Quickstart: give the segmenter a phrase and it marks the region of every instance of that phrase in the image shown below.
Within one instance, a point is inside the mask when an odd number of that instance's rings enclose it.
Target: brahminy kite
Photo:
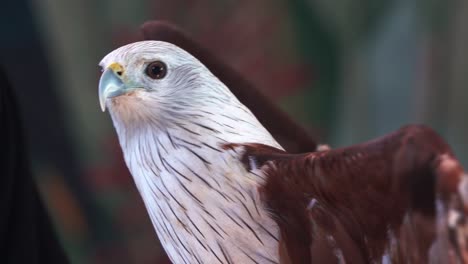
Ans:
[[[466,214],[468,198],[467,177],[447,143],[430,128],[417,125],[406,126],[386,136],[361,144],[339,149],[311,149],[310,153],[294,154],[287,152],[244,104],[240,102],[227,86],[193,55],[172,43],[161,41],[141,41],[115,49],[100,61],[103,73],[99,83],[99,99],[102,110],[108,109],[113,121],[126,162],[144,202],[156,232],[172,263],[463,263],[468,261],[466,238]]]

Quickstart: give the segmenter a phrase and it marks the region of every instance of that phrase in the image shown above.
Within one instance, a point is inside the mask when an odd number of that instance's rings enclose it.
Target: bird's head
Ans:
[[[247,107],[243,105],[219,79],[215,76],[197,59],[189,53],[170,43],[158,41],[142,41],[123,46],[111,52],[100,62],[103,72],[99,85],[99,98],[102,110],[108,108],[120,139],[125,140],[135,135],[141,135],[143,130],[153,133],[160,131],[181,133],[181,137],[187,139],[199,136],[206,140],[207,136],[212,135],[219,139],[230,142],[257,142],[280,147]]]
[[[180,118],[192,118],[188,114],[197,110],[212,111],[220,108],[215,105],[220,100],[230,100],[235,97],[228,90],[203,64],[190,54],[182,49],[170,43],[158,41],[141,41],[118,48],[104,57],[100,63],[103,72],[99,85],[99,98],[101,107],[104,112],[107,107],[113,118],[125,123],[131,123],[133,127],[139,122],[157,121],[161,125],[166,125]],[[216,97],[218,101],[208,100]]]

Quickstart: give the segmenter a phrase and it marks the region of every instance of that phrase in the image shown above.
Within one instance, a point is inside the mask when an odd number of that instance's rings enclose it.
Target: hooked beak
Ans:
[[[118,63],[111,63],[103,73],[99,82],[99,99],[101,108],[104,113],[107,99],[119,96],[128,93],[137,89],[144,89],[143,87],[132,82],[125,78],[125,74],[123,66]]]
[[[106,106],[106,99],[116,97],[123,94],[127,92],[127,87],[120,77],[117,75],[115,67],[109,66],[103,73],[100,79],[99,84],[99,99],[101,108],[104,113]]]
[[[101,109],[104,113],[106,110],[106,104],[107,98],[115,97],[126,93],[128,89],[126,84],[123,82],[121,77],[123,73],[123,68],[120,64],[116,63],[112,63],[102,74],[101,78],[99,81],[99,102],[101,106]]]

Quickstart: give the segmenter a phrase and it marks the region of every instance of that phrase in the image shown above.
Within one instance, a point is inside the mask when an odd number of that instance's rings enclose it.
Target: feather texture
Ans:
[[[117,62],[124,67],[126,75],[121,78],[126,82],[143,88],[106,101],[123,150],[126,163],[142,196],[154,227],[168,256],[175,263],[278,263],[277,243],[279,238],[277,226],[260,201],[258,188],[265,180],[263,175],[247,171],[239,160],[243,148],[225,150],[220,146],[227,143],[256,142],[282,148],[250,111],[234,97],[227,87],[191,55],[171,44],[157,41],[145,41],[122,47],[106,56],[100,64],[105,68]],[[144,65],[155,60],[161,60],[169,66],[165,80],[152,81],[144,77]]]
[[[407,126],[385,137],[355,146],[339,149],[296,155],[292,155],[256,144],[244,145],[247,149],[243,158],[245,167],[250,170],[250,164],[244,161],[252,157],[259,161],[267,180],[262,189],[264,201],[270,209],[280,229],[281,243],[285,248],[281,257],[284,263],[430,263],[466,263],[465,205],[463,197],[467,192],[465,185],[467,177],[447,144],[431,129],[421,126]]]

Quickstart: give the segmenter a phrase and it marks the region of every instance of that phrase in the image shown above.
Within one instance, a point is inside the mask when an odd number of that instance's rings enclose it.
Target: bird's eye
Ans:
[[[146,69],[145,72],[150,78],[155,79],[161,79],[165,77],[167,73],[167,69],[166,64],[160,61],[154,61],[149,64]]]

